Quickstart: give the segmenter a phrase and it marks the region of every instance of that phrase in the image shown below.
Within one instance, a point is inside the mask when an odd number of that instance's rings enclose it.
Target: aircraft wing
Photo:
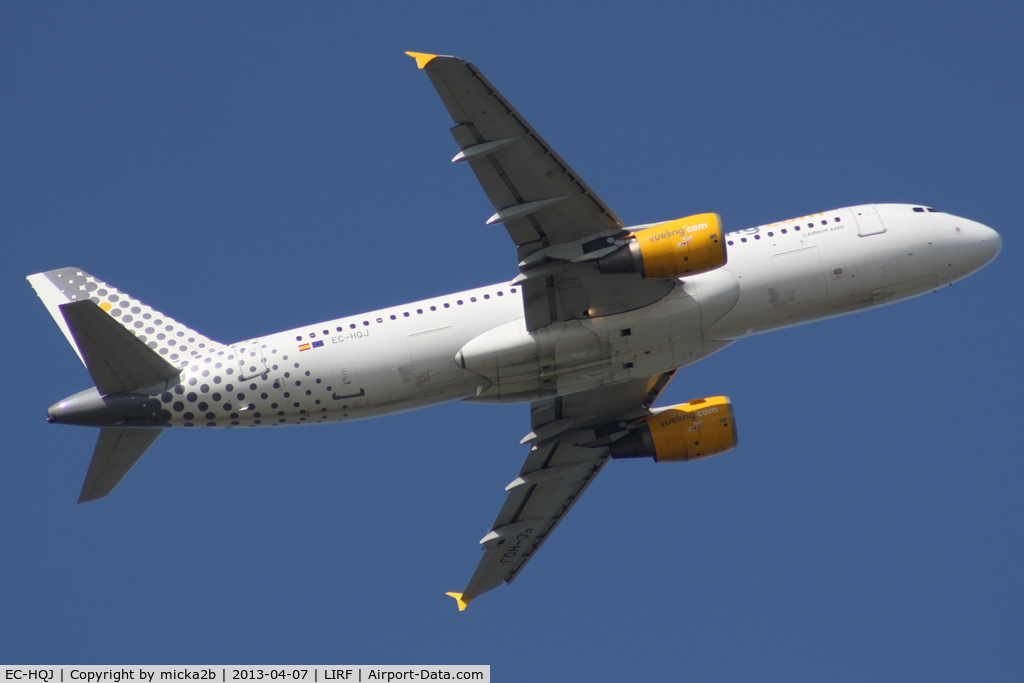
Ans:
[[[621,430],[619,422],[636,420],[649,414],[648,409],[673,376],[674,372],[604,386],[592,392],[585,392],[533,402],[531,412],[532,431],[523,441],[532,445],[517,478],[506,487],[508,495],[489,533],[480,540],[483,556],[463,593],[447,593],[457,600],[460,611],[474,598],[499,586],[502,582],[511,583],[577,501],[609,459],[608,437]]]
[[[635,274],[599,275],[595,259],[617,247],[616,239],[627,236],[620,219],[473,65],[456,57],[409,53],[430,79],[456,125],[450,130],[460,150],[452,161],[468,163],[495,209],[487,224],[503,224],[516,246],[521,275],[513,282],[523,284],[527,328],[534,331],[556,320],[564,321],[634,309],[662,298],[674,285],[667,280],[646,280]]]
[[[488,223],[503,223],[515,243],[523,245],[544,240],[557,244],[604,235],[616,235],[624,225],[615,214],[542,138],[473,65],[455,57],[418,55],[417,62],[429,57],[420,67],[426,72],[456,125],[450,130],[461,150],[453,161],[467,161],[497,212]]]

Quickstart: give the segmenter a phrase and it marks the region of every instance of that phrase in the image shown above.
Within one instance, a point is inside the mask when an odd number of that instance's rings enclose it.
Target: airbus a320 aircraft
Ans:
[[[728,233],[714,212],[628,228],[471,63],[452,57],[407,52],[427,74],[456,125],[450,129],[459,149],[453,160],[470,166],[496,210],[486,223],[503,225],[515,245],[520,273],[514,280],[228,344],[217,343],[78,268],[62,268],[27,277],[96,383],[48,408],[49,422],[101,428],[78,502],[106,497],[166,428],[234,428],[313,424],[363,419],[450,401],[531,404],[531,422],[522,443],[529,451],[490,530],[480,541],[483,557],[462,593],[451,593],[461,610],[476,597],[516,577],[611,458],[651,457],[658,463],[693,460],[722,453],[738,444],[732,402],[725,396],[697,398],[681,405],[651,407],[677,370],[754,334],[871,308],[936,290],[985,266],[1001,251],[1001,236],[984,225],[917,204],[862,205],[830,210]]]

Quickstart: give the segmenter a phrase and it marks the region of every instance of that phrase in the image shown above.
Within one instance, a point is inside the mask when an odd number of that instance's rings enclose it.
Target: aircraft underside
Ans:
[[[504,226],[515,245],[519,274],[511,281],[226,344],[213,341],[77,267],[29,275],[29,281],[88,370],[95,386],[57,403],[48,410],[49,422],[101,428],[79,502],[107,496],[166,428],[246,428],[303,425],[369,418],[455,400],[498,403],[531,402],[531,423],[522,442],[529,452],[490,531],[480,540],[483,558],[463,593],[452,593],[462,610],[472,598],[514,579],[610,458],[652,457],[658,462],[691,460],[721,453],[737,445],[737,428],[731,400],[720,395],[664,408],[651,407],[676,371],[751,335],[876,307],[928,292],[974,272],[992,260],[1002,246],[998,235],[986,226],[923,206],[904,204],[864,205],[826,211],[727,233],[718,215],[707,213],[627,228],[472,65],[456,58],[410,53],[429,76],[456,125],[451,131],[460,150],[453,161],[469,165],[497,211],[487,222]]]

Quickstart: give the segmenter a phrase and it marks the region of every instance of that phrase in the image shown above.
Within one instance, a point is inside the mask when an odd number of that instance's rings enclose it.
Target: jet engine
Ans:
[[[663,223],[633,233],[626,244],[599,259],[598,266],[601,273],[639,273],[643,278],[670,279],[704,272],[718,268],[726,264],[727,260],[726,246],[719,216],[713,213],[704,213]]]
[[[661,410],[643,420],[640,427],[634,430],[628,435],[610,444],[612,458],[653,457],[656,462],[687,461],[716,455],[731,449],[739,443],[731,403],[729,397],[719,396],[697,399]]]

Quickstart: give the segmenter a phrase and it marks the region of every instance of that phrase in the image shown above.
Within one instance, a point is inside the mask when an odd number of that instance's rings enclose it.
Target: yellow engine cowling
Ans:
[[[597,260],[601,273],[640,273],[644,278],[669,279],[705,272],[726,265],[727,255],[720,217],[713,213],[705,213],[671,221],[635,232],[627,244]]]
[[[687,403],[670,407],[644,419],[640,427],[627,436],[612,443],[610,449],[613,458],[653,457],[656,462],[687,461],[720,454],[736,446],[738,441],[731,401],[728,397],[719,396],[692,400]]]

